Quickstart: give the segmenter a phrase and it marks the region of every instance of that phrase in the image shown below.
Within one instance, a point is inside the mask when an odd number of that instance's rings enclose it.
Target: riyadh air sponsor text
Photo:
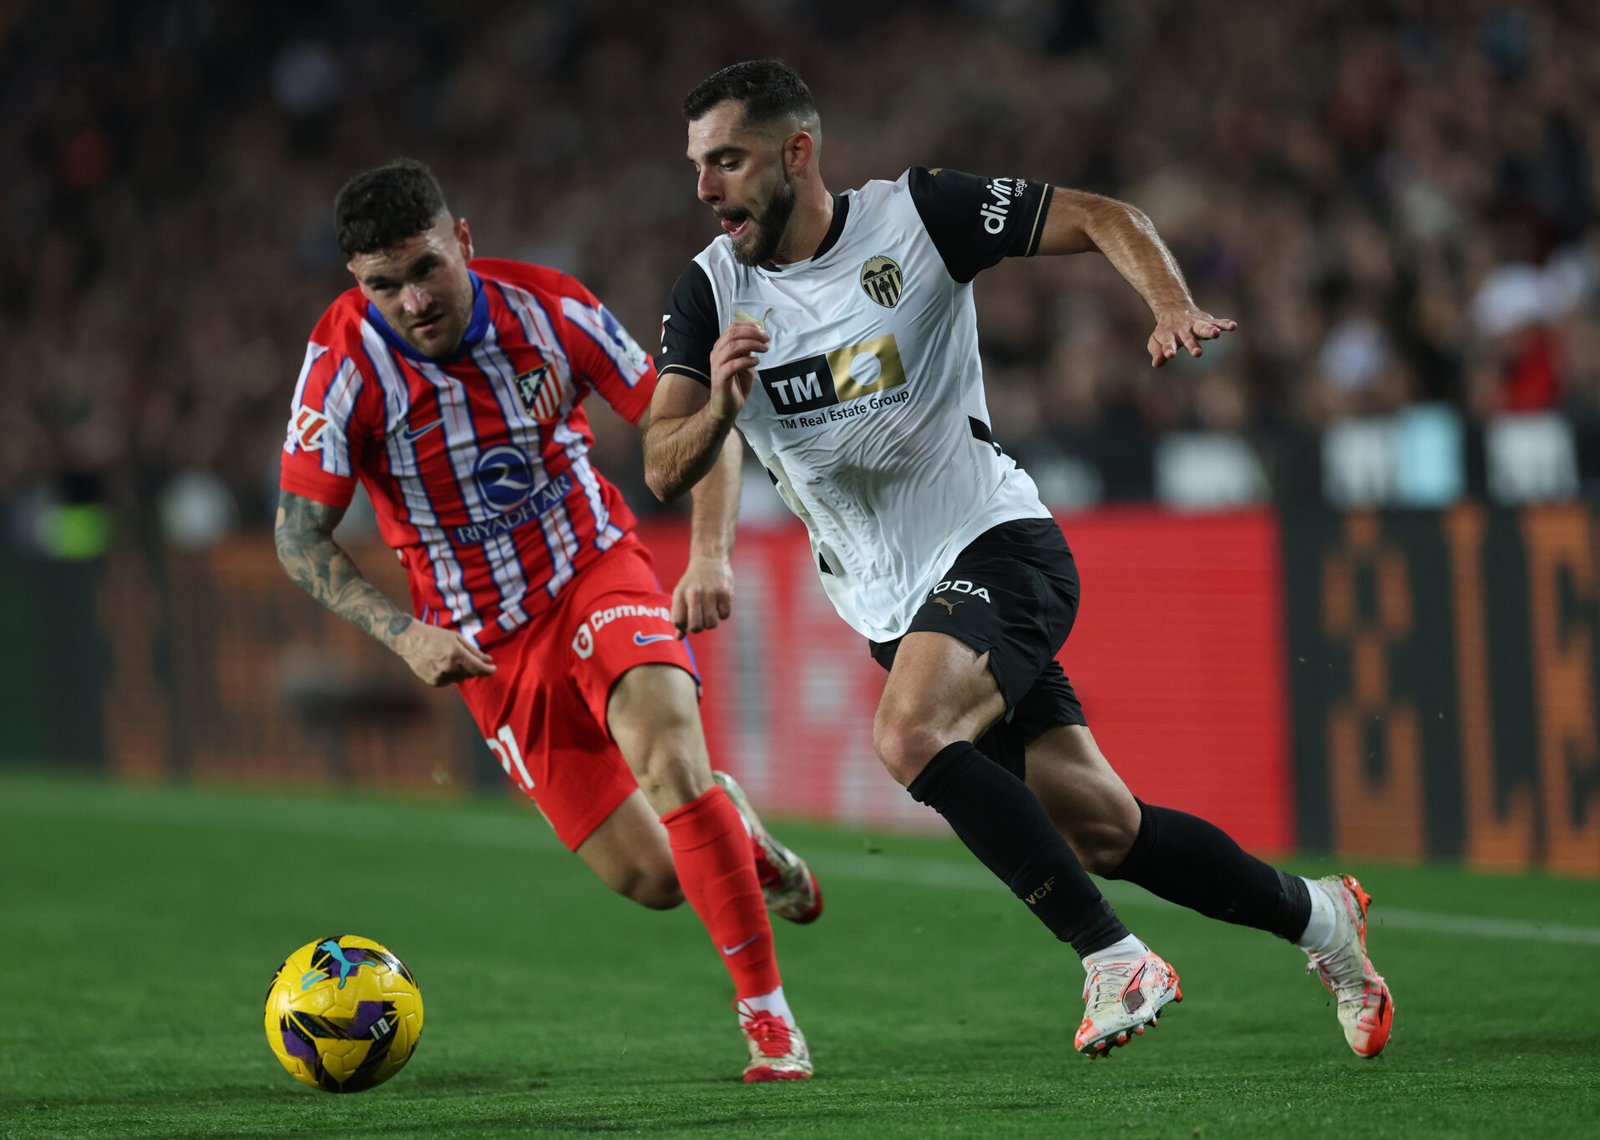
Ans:
[[[497,517],[485,521],[465,524],[454,529],[455,539],[459,544],[483,542],[516,529],[554,507],[569,493],[572,487],[572,478],[569,472],[563,472],[535,492],[519,506]]]

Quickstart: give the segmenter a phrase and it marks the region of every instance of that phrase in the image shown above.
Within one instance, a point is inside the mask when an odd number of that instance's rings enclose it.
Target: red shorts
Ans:
[[[688,644],[675,638],[670,595],[662,590],[645,547],[630,539],[584,570],[564,588],[554,607],[488,650],[498,669],[490,676],[465,679],[457,686],[491,750],[512,780],[534,800],[562,842],[574,851],[638,785],[606,728],[606,707],[615,681],[635,666],[655,663],[676,665],[699,679]]]

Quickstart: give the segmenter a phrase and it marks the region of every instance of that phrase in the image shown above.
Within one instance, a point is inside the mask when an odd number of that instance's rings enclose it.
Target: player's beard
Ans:
[[[465,323],[455,314],[446,312],[438,322],[437,326],[427,332],[426,337],[415,328],[407,329],[403,336],[413,348],[432,359],[440,359],[453,355],[460,345],[465,333]]]
[[[747,266],[755,266],[771,261],[778,250],[798,199],[793,186],[786,174],[783,184],[777,189],[761,213],[752,215],[756,233],[752,240],[742,248],[737,241],[732,244],[736,260]]]

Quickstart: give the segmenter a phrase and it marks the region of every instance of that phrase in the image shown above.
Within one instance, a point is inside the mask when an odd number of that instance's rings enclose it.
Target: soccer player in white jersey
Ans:
[[[811,1058],[784,996],[767,909],[799,923],[818,917],[822,898],[806,864],[766,832],[732,779],[711,770],[698,714],[695,664],[682,635],[716,626],[731,611],[732,581],[728,560],[737,500],[737,448],[730,449],[695,500],[690,564],[671,596],[662,590],[621,494],[590,464],[585,397],[595,392],[629,420],[644,425],[657,376],[652,361],[587,288],[554,268],[475,257],[467,221],[453,217],[427,167],[405,159],[358,175],[339,193],[335,209],[338,239],[356,283],[333,303],[313,331],[295,394],[282,458],[275,544],[284,570],[317,600],[383,642],[430,685],[455,684],[506,774],[537,803],[561,841],[614,890],[652,909],[691,903],[733,981],[738,1019],[749,1049],[745,1082],[809,1078]],[[368,490],[384,537],[406,567],[414,612],[403,611],[367,581],[332,536],[359,482]]]
[[[703,81],[683,103],[698,194],[724,230],[683,272],[668,303],[651,424],[645,436],[647,482],[663,500],[680,496],[713,469],[729,430],[737,426],[807,530],[822,584],[842,618],[864,635],[889,674],[872,732],[881,763],[915,798],[939,811],[970,850],[1084,962],[1086,1007],[1074,1047],[1093,1058],[1131,1040],[1181,997],[1177,972],[1124,926],[1087,874],[1127,880],[1208,916],[1269,931],[1302,947],[1334,998],[1347,1043],[1361,1057],[1377,1056],[1388,1040],[1394,1005],[1365,951],[1368,896],[1351,875],[1306,881],[1256,860],[1210,822],[1135,799],[1098,749],[1057,657],[1077,614],[1078,578],[1070,550],[1030,479],[990,436],[970,283],[1005,257],[1100,251],[1149,305],[1156,324],[1147,346],[1155,367],[1236,327],[1197,308],[1176,263],[1144,214],[1119,201],[1026,179],[917,168],[839,195],[827,191],[820,172],[821,120],[805,82],[781,61],[736,63]]]

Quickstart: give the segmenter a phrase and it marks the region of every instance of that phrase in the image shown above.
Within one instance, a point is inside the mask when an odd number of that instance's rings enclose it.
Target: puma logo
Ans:
[[[1146,996],[1142,989],[1141,982],[1147,966],[1142,963],[1139,968],[1125,988],[1121,999],[1124,1009],[1130,1014],[1136,1013],[1146,1002]]]
[[[948,614],[953,615],[953,611],[956,606],[961,604],[965,599],[959,599],[953,602],[941,596],[935,596],[931,600],[945,607]]]
[[[347,980],[362,966],[377,967],[382,963],[365,959],[366,951],[355,950],[362,957],[355,959],[347,957],[345,949],[335,940],[326,940],[317,947],[338,961],[339,973],[338,988],[343,988]],[[311,985],[331,976],[323,969],[314,969],[305,973],[302,978],[302,991],[309,989]]]

